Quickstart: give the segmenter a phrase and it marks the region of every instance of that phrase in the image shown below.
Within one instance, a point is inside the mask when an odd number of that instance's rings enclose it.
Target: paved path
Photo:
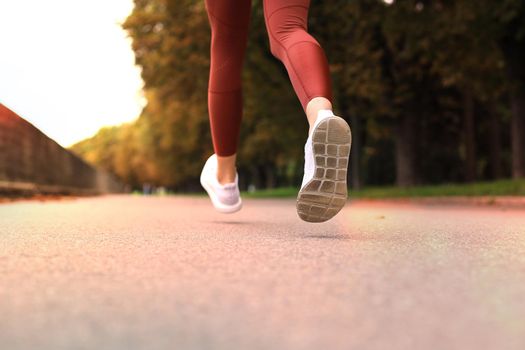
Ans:
[[[316,349],[419,349],[525,349],[525,210],[433,206],[419,207],[408,205],[356,202],[347,206],[337,218],[327,224],[308,224],[298,221],[292,200],[247,200],[241,213],[229,216],[214,213],[205,197],[149,198],[117,196],[46,202],[20,202],[0,205],[0,349],[226,349]]]

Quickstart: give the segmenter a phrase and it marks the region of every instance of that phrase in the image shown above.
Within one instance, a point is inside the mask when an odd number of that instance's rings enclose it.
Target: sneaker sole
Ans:
[[[227,205],[222,203],[217,199],[213,190],[211,186],[209,186],[207,182],[201,177],[200,181],[201,185],[206,191],[209,197],[212,202],[212,204],[217,211],[221,213],[228,214],[234,213],[242,209],[242,199],[240,198],[236,204],[231,205]]]
[[[312,143],[315,165],[314,176],[299,192],[296,205],[298,214],[301,219],[308,222],[324,222],[335,216],[345,205],[347,198],[347,177],[348,161],[351,145],[351,131],[349,125],[341,117],[330,117],[320,123],[314,130],[312,136]]]

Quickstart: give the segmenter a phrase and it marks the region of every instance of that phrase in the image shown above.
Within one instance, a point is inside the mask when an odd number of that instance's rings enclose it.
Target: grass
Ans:
[[[350,190],[349,195],[353,198],[397,198],[451,196],[525,196],[525,178],[515,180],[501,180],[489,182],[479,182],[467,184],[452,184],[432,185],[418,186],[407,188],[403,188],[391,186],[387,187],[368,187],[358,191]],[[295,197],[299,188],[290,187],[265,190],[260,190],[253,192],[244,192],[243,196],[247,198],[280,198]]]

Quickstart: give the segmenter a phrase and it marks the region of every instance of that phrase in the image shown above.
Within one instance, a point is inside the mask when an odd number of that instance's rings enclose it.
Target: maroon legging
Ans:
[[[229,156],[236,153],[242,114],[242,90],[241,75],[248,34],[249,20],[251,9],[251,0],[206,0],[206,6],[212,34],[211,47],[211,60],[208,95],[208,106],[215,153],[220,156]],[[324,97],[331,100],[331,87],[327,60],[323,50],[317,41],[307,33],[307,19],[310,0],[264,0],[264,10],[266,26],[268,32],[271,52],[277,58],[284,63],[295,91],[304,109],[310,100],[315,97]]]

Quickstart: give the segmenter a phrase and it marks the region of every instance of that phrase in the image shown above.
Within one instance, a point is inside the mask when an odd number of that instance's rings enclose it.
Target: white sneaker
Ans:
[[[233,213],[240,210],[242,206],[242,201],[240,197],[240,192],[238,186],[238,175],[236,173],[235,182],[226,184],[220,184],[217,179],[217,156],[214,154],[209,157],[205,164],[201,173],[200,180],[201,184],[208,194],[216,210],[223,213]]]
[[[305,145],[305,167],[302,185],[297,198],[297,211],[300,218],[309,222],[323,222],[332,218],[344,207],[347,197],[347,185],[346,181],[349,155],[351,146],[351,129],[344,119],[334,116],[329,110],[329,113],[319,114]]]

